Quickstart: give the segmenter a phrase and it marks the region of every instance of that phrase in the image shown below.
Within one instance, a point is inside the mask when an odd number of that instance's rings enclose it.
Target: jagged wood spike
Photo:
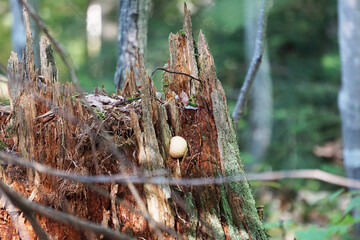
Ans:
[[[187,51],[188,61],[190,72],[189,74],[197,78],[199,76],[196,58],[195,55],[196,54],[195,50],[193,32],[191,18],[191,14],[187,7],[186,3],[184,3],[184,14],[183,29],[185,34],[186,40]],[[195,95],[197,90],[198,88],[199,90],[200,83],[191,79],[189,79],[190,90],[189,94],[191,95]]]
[[[13,52],[11,52],[10,58],[9,58],[7,67],[8,77],[9,82],[8,85],[8,93],[9,91],[11,109],[13,110],[14,105],[15,101],[18,97],[20,95],[20,91],[22,90],[25,79],[25,73],[23,69],[22,63],[19,62],[17,54]]]
[[[150,86],[151,81],[145,69],[143,58],[138,52],[137,54],[137,59],[138,63],[137,65],[142,87],[141,89],[142,97],[142,121],[144,132],[139,136],[143,136],[144,153],[138,153],[145,159],[139,159],[139,161],[142,165],[144,169],[152,170],[157,169],[165,169],[165,163],[160,153],[157,137],[155,132],[153,119],[155,114],[157,114],[157,107],[158,102],[155,101],[155,97],[153,84]],[[151,217],[157,222],[162,223],[166,226],[173,227],[175,223],[174,216],[168,201],[167,195],[170,195],[170,187],[167,185],[162,185],[144,184],[144,188],[147,202],[148,211]],[[173,239],[173,236],[168,236],[167,239]],[[156,238],[155,232],[154,237]]]
[[[34,56],[33,41],[30,23],[30,18],[28,12],[24,6],[23,7],[23,16],[25,31],[26,40],[25,57],[24,62],[26,65],[27,72],[28,76],[27,75],[28,80],[32,81],[35,77],[34,72],[35,71]],[[27,3],[27,0],[24,0],[25,3]]]
[[[54,52],[51,45],[49,40],[45,37],[41,37],[40,44],[40,52],[41,70],[41,74],[44,75],[45,81],[48,85],[58,81],[57,77],[57,68],[56,68]]]

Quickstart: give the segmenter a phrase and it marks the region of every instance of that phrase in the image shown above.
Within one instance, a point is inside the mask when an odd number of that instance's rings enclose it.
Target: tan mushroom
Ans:
[[[170,148],[169,153],[172,158],[180,158],[182,157],[186,154],[187,150],[187,143],[185,139],[179,136],[176,136],[172,138],[170,144]]]

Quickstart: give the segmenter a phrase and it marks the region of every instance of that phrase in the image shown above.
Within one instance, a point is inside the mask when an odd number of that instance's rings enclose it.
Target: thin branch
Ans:
[[[70,56],[63,47],[50,33],[46,25],[43,21],[34,10],[33,8],[26,3],[26,1],[22,0],[18,0],[21,5],[25,8],[41,30],[43,31],[50,41],[54,46],[54,47],[57,51],[68,69],[70,74],[70,76],[77,89],[80,89],[79,83],[73,63]]]
[[[126,183],[143,184],[147,183],[154,184],[165,184],[177,186],[203,186],[201,185],[224,184],[234,182],[251,180],[254,181],[271,181],[285,179],[316,179],[328,183],[344,187],[360,189],[360,180],[351,179],[328,173],[324,171],[317,169],[289,170],[257,173],[242,174],[220,177],[209,178],[205,177],[201,178],[176,178],[160,176],[153,176],[142,173],[142,175],[128,175],[124,174],[120,175],[107,175],[87,176],[65,172],[31,161],[32,162],[1,152],[0,153],[0,161],[3,161],[9,164],[15,164],[30,168],[40,172],[82,183],[108,183],[112,182],[119,183]]]
[[[4,183],[5,182],[0,181],[0,191],[7,196],[14,205],[25,213],[26,212],[30,214],[34,212],[38,214],[63,223],[68,224],[76,228],[86,231],[90,231],[108,238],[111,239],[135,239],[128,236],[97,224],[87,221],[82,220],[72,215],[57,211],[53,209],[30,201],[26,199],[17,193]]]
[[[152,77],[157,70],[160,70],[170,73],[184,75],[190,77],[192,79],[199,81],[201,83],[202,81],[198,78],[194,77],[189,74],[181,72],[173,71],[160,67],[156,67],[152,72],[150,78],[152,78]]]
[[[234,126],[237,126],[238,123],[243,114],[245,106],[247,102],[251,88],[255,79],[255,77],[258,71],[262,58],[264,46],[267,21],[268,7],[267,0],[262,0],[262,5],[259,19],[258,23],[258,27],[255,46],[255,50],[254,55],[251,62],[242,87],[240,91],[234,111],[232,116],[234,121]]]
[[[126,103],[134,101],[141,99],[141,97],[136,97],[132,98],[123,100],[119,100],[119,101],[113,104],[113,106],[125,105]]]
[[[42,240],[51,240],[51,239],[47,233],[41,226],[35,216],[33,211],[28,211],[30,210],[23,211],[23,209],[21,209],[23,212],[26,218],[30,223],[33,228],[34,232],[39,239]],[[6,193],[1,189],[0,190],[1,193],[8,197]],[[30,200],[29,202],[31,202]]]

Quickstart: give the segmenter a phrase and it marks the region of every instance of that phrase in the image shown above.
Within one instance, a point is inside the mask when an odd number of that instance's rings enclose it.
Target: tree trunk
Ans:
[[[249,139],[249,151],[253,159],[252,166],[262,161],[265,156],[271,140],[272,124],[272,109],[273,105],[272,92],[272,80],[270,74],[270,64],[268,52],[266,44],[265,43],[264,53],[260,67],[255,79],[251,95],[251,104],[250,117],[251,133]],[[246,25],[245,34],[246,41],[245,41],[247,61],[249,64],[254,54],[256,35],[260,10],[261,0],[246,0],[244,9]]]
[[[200,31],[197,45],[194,44],[190,14],[185,5],[185,17],[182,31],[169,36],[170,59],[164,68],[169,70],[189,74],[193,77],[164,72],[164,101],[160,100],[153,83],[146,72],[143,59],[138,52],[136,70],[127,70],[122,96],[109,96],[102,89],[85,96],[86,104],[76,93],[71,84],[59,85],[51,48],[47,39],[43,37],[40,44],[42,77],[38,76],[32,65],[26,67],[19,62],[13,53],[8,63],[9,79],[19,76],[29,78],[20,95],[16,98],[11,119],[15,148],[22,157],[61,170],[82,175],[150,174],[162,174],[166,168],[167,175],[176,178],[188,178],[245,175],[231,119],[228,113],[224,91],[216,75],[215,65],[204,36]],[[20,193],[35,202],[49,206],[59,211],[70,213],[82,219],[103,225],[135,238],[154,239],[204,239],[267,239],[256,209],[255,204],[248,181],[231,182],[226,184],[194,186],[164,183],[155,185],[148,182],[142,184],[100,183],[90,186],[9,164],[2,172],[2,179]],[[80,227],[76,228],[53,220],[38,213],[39,224],[54,238],[68,239],[100,238]],[[182,136],[187,142],[189,151],[180,158],[172,158],[168,151],[172,136]],[[99,190],[105,190],[110,193],[110,199]],[[26,222],[30,237],[35,235]],[[1,239],[10,239],[1,230]],[[29,57],[26,63],[32,63]]]
[[[23,49],[25,46],[25,33],[24,24],[22,18],[22,8],[18,1],[16,0],[9,0],[11,7],[11,11],[13,18],[12,31],[11,33],[12,51],[18,54],[19,59],[22,59],[22,53]]]
[[[147,26],[148,16],[149,0],[121,0],[120,3],[120,11],[119,15],[118,28],[119,29],[118,36],[118,54],[116,70],[115,74],[114,79],[115,86],[120,90],[123,86],[125,78],[125,69],[129,67],[133,67],[136,61],[136,54],[137,48],[144,57],[146,47],[147,37]]]
[[[30,19],[31,28],[33,36],[34,44],[33,46],[34,50],[34,58],[35,66],[36,68],[40,68],[40,51],[39,44],[38,44],[40,41],[39,29],[37,25],[33,19]],[[29,0],[29,5],[33,8],[35,12],[39,12],[39,1],[37,0]]]
[[[20,61],[22,59],[23,51],[25,47],[25,35],[24,22],[22,16],[22,7],[18,0],[9,0],[11,6],[11,10],[13,18],[12,30],[11,37],[12,45],[12,49],[17,55]],[[39,45],[37,44],[39,41],[39,37],[37,25],[32,22],[31,21],[33,37],[35,43],[34,46],[35,52],[34,50],[35,56],[34,55],[36,67],[40,67]],[[37,0],[30,0],[30,4],[37,12],[39,8]]]
[[[355,29],[360,23],[360,3],[357,1],[342,1],[338,0],[339,26],[339,37],[342,72],[342,83],[339,95],[338,101],[342,122],[342,131],[344,151],[344,162],[348,178],[360,179],[360,93],[360,51],[359,47],[360,37],[360,32]],[[360,239],[360,229],[357,225],[357,239]],[[359,213],[355,213],[357,216]]]

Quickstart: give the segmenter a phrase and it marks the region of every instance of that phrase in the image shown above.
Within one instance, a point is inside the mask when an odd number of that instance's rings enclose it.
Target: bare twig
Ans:
[[[156,67],[152,72],[150,78],[152,78],[152,77],[157,70],[160,70],[170,73],[184,75],[190,77],[191,79],[198,80],[196,81],[203,82],[198,78],[194,77],[189,74],[181,72],[173,71],[160,67]]]
[[[90,231],[108,238],[111,239],[135,239],[128,236],[97,224],[91,222],[85,221],[66,213],[60,212],[36,203],[34,203],[26,199],[17,193],[4,183],[5,182],[0,181],[0,189],[1,193],[6,195],[15,206],[20,209],[25,213],[33,214],[35,212],[39,214],[54,220],[67,224],[71,224],[73,227],[87,231]]]
[[[70,56],[60,43],[51,35],[46,25],[43,21],[34,10],[34,9],[30,6],[23,0],[18,0],[21,5],[25,8],[36,23],[41,30],[43,31],[50,41],[54,46],[54,47],[57,51],[68,69],[70,74],[70,76],[77,89],[80,89],[79,83],[73,63]]]
[[[23,212],[27,220],[29,221],[33,228],[34,232],[39,239],[42,240],[51,240],[51,239],[44,229],[42,228],[34,214],[34,212],[27,209],[25,211],[22,209],[21,209]],[[6,193],[1,189],[0,188],[0,192],[8,197]],[[31,202],[30,200],[29,202]]]
[[[132,98],[123,100],[120,100],[113,105],[115,106],[123,105],[129,102],[135,101],[141,99],[141,97],[136,97]]]
[[[343,187],[360,189],[360,180],[351,179],[328,173],[324,171],[316,169],[291,170],[257,173],[242,174],[229,176],[209,178],[175,178],[160,176],[153,176],[144,174],[140,175],[128,175],[124,174],[120,175],[107,175],[87,176],[65,172],[31,161],[32,162],[1,152],[0,153],[0,161],[3,161],[9,164],[15,164],[30,168],[40,172],[82,183],[107,183],[111,182],[120,183],[129,183],[142,184],[146,183],[155,184],[167,184],[177,186],[177,185],[196,186],[218,184],[216,185],[249,180],[258,181],[271,181],[285,179],[314,179]]]
[[[257,38],[256,36],[255,50],[254,55],[251,62],[242,87],[240,91],[234,111],[232,116],[234,121],[234,126],[237,126],[238,121],[239,121],[243,114],[245,106],[247,102],[251,88],[258,70],[261,62],[263,53],[265,37],[266,27],[267,23],[268,3],[267,5],[268,0],[262,0],[262,5],[259,19],[258,23]]]

